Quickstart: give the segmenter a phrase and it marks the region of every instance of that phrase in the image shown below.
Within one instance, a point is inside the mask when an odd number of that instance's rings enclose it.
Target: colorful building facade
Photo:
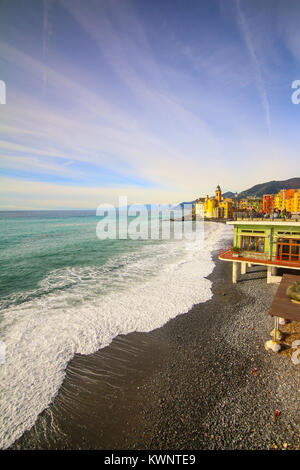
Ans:
[[[295,190],[295,191],[291,201],[291,204],[289,201],[291,200],[287,200],[286,203],[287,208],[288,206],[288,211],[293,213],[300,214],[300,189]],[[292,205],[289,205],[290,204]]]
[[[263,195],[263,209],[264,213],[270,214],[273,212],[274,208],[274,195],[272,194],[265,194],[267,195]]]
[[[223,199],[221,189],[219,185],[218,185],[215,192],[215,196],[211,197],[207,196],[204,201],[203,205],[204,215],[205,218],[222,219],[229,219],[233,217],[233,211],[234,213],[233,205],[233,201],[231,198],[227,198]]]
[[[290,189],[286,190],[284,189],[273,195],[263,195],[263,211],[271,215],[274,210],[280,211],[284,211],[292,213],[299,214],[300,212],[300,189]]]
[[[294,190],[289,190],[285,192],[283,200],[281,203],[282,210],[286,210],[286,211],[291,213],[300,214],[300,189],[296,189]]]
[[[244,198],[239,200],[238,203],[238,209],[241,210],[254,211],[258,212],[262,211],[263,207],[263,198],[261,198],[253,196],[253,197]]]
[[[199,216],[210,219],[233,219],[236,210],[241,211],[262,213],[272,215],[274,211],[283,211],[293,214],[300,215],[300,189],[281,190],[278,194],[265,194],[262,198],[253,196],[247,198],[239,199],[235,207],[234,201],[230,198],[223,198],[220,186],[218,185],[215,192],[215,195],[211,197],[199,198],[194,205],[194,213]]]
[[[284,189],[278,192],[274,197],[274,208],[280,210],[284,210],[286,207],[286,201],[293,198],[295,191],[294,189],[284,190]]]
[[[300,270],[300,222],[284,221],[253,221],[249,222],[241,221],[227,222],[234,225],[233,249],[220,254],[219,258],[225,261],[231,261],[233,264],[233,282],[237,282],[237,270],[240,263],[241,265],[241,272],[245,274],[247,263],[267,266],[268,282],[271,282],[272,278],[276,273],[277,268],[295,269]]]

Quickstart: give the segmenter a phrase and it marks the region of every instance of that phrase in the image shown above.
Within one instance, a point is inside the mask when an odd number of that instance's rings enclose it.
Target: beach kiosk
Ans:
[[[234,225],[234,231],[233,246],[229,249],[221,250],[219,259],[232,263],[232,282],[236,284],[239,274],[246,274],[247,270],[247,265],[262,265],[267,267],[267,283],[280,282],[281,277],[277,276],[277,272],[278,268],[282,268],[294,270],[299,270],[300,276],[300,222],[290,220],[286,221],[244,220],[226,222],[230,225]]]
[[[274,329],[271,333],[273,339],[265,342],[265,349],[279,352],[281,348],[280,342],[281,336],[279,325],[289,321],[300,321],[300,221],[264,221],[242,220],[226,222],[234,226],[234,235],[232,248],[220,251],[219,260],[232,262],[232,282],[237,283],[239,272],[246,274],[248,265],[262,265],[267,267],[267,283],[280,282],[268,314],[274,318]],[[278,268],[284,268],[286,274],[282,277],[277,275]],[[288,289],[295,289],[295,299],[289,297]],[[299,270],[299,275],[292,274],[296,272]]]

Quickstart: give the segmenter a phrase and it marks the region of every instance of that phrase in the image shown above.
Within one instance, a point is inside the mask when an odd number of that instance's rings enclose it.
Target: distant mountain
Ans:
[[[195,199],[194,201],[186,202],[182,202],[176,206],[175,205],[174,210],[178,210],[183,208],[186,205],[192,205],[193,208],[194,206],[194,205],[196,201]]]
[[[223,198],[232,198],[234,199],[235,198],[235,194],[237,194],[229,191],[227,192],[222,194]]]
[[[253,196],[261,197],[265,194],[274,194],[278,193],[282,189],[293,189],[300,188],[300,177],[296,178],[292,178],[287,180],[279,181],[272,181],[256,185],[238,194],[239,199],[248,197]]]

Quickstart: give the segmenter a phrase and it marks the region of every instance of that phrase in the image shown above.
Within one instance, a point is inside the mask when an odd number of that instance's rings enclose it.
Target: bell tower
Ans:
[[[222,198],[222,195],[220,186],[218,185],[215,192],[215,198],[219,204],[220,201],[221,203]]]

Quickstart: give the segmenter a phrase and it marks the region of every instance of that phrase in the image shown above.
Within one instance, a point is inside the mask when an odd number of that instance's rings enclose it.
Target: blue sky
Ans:
[[[292,103],[292,82],[300,78],[300,3],[296,0],[210,0],[205,1],[179,0],[2,0],[0,4],[0,79],[6,82],[6,105],[0,104],[0,209],[33,209],[94,208],[103,203],[117,203],[119,195],[127,195],[130,203],[166,203],[191,200],[214,191],[217,183],[225,190],[240,191],[260,182],[299,176],[299,140],[300,106]]]

